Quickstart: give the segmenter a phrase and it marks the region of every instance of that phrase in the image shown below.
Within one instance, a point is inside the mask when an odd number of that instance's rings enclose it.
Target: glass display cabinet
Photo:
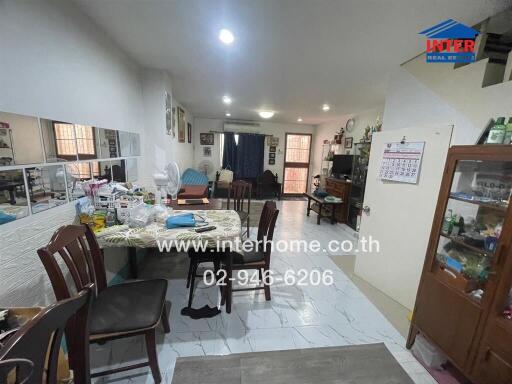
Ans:
[[[349,211],[347,224],[354,230],[359,231],[365,191],[371,145],[371,142],[361,142],[359,143],[355,143],[354,148],[354,160],[351,178],[352,182],[352,186],[349,201]]]
[[[422,333],[428,340],[440,348],[454,365],[470,379],[478,383],[512,383],[512,323],[511,308],[512,258],[509,254],[512,231],[509,205],[512,189],[512,146],[456,146],[449,150],[424,266],[419,287],[407,346],[411,347],[418,332]],[[502,339],[507,341],[508,350],[497,348],[505,357],[492,359],[492,348],[496,345],[493,340],[486,343],[484,335],[489,334],[489,325],[491,321],[501,322],[507,325],[508,336],[501,335]],[[495,372],[501,372],[502,381],[491,381],[486,373],[482,376],[482,361],[491,361],[488,366]]]

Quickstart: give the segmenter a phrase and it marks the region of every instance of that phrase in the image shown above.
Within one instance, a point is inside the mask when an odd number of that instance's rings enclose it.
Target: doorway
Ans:
[[[312,135],[310,134],[306,134],[286,133],[285,138],[285,151],[283,191],[283,195],[299,195],[306,192],[309,178],[310,154]]]

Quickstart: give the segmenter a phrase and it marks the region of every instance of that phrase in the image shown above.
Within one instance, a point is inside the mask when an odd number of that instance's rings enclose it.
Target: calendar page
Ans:
[[[392,143],[387,143],[384,150],[382,162],[379,175],[380,179],[399,182],[416,184],[418,180],[424,148],[425,142],[407,142],[403,143],[397,142]]]

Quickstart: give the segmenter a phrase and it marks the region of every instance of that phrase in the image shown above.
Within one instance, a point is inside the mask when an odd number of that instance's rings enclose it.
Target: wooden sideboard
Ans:
[[[340,223],[347,223],[348,218],[349,200],[350,193],[351,187],[351,183],[344,180],[329,177],[325,179],[325,189],[328,194],[337,197],[341,198],[343,200],[343,204],[342,204],[336,208],[335,215],[336,221]]]

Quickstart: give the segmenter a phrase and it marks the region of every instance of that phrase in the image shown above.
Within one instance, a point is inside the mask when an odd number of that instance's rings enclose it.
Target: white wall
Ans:
[[[153,173],[157,170],[163,170],[166,165],[172,161],[176,161],[180,167],[182,173],[186,168],[194,166],[194,142],[188,144],[187,135],[186,133],[186,143],[178,143],[178,134],[176,126],[176,138],[166,134],[165,92],[172,94],[172,85],[169,76],[164,70],[143,70],[142,76],[143,92],[144,114],[144,131],[142,143],[144,148],[142,162],[142,169],[139,180],[142,184],[152,189],[154,184],[152,177]],[[193,118],[185,109],[185,120],[193,125]],[[180,105],[174,98],[173,105]]]
[[[338,119],[338,120],[318,125],[315,132],[314,149],[312,157],[312,167],[314,174],[322,174],[321,170],[322,152],[322,145],[325,140],[330,140],[334,139],[334,135],[338,133],[341,127],[345,128],[348,119],[353,118],[355,122],[352,132],[345,132],[344,137],[353,137],[353,142],[354,144],[360,141],[363,136],[367,126],[375,126],[377,118],[382,119],[384,106],[378,106],[378,107],[353,115],[347,115]],[[345,149],[343,144],[337,146],[336,154],[343,154],[348,152],[354,153],[354,146],[350,149]]]
[[[312,140],[311,159],[313,159],[315,136],[315,127],[311,125],[301,124],[289,124],[265,122],[260,122],[260,126],[250,131],[275,136],[279,138],[279,145],[277,149],[275,165],[268,165],[268,156],[269,147],[265,145],[265,157],[264,170],[268,169],[278,174],[279,182],[283,180],[284,155],[285,145],[285,133],[304,133],[313,134]],[[221,168],[220,135],[216,133],[214,145],[212,148],[212,157],[203,157],[203,146],[200,145],[200,133],[206,133],[212,131],[223,131],[224,120],[220,119],[194,118],[193,132],[195,147],[195,166],[197,167],[202,160],[210,160],[214,165],[214,170],[218,170]],[[212,180],[215,178],[215,171],[209,175]],[[310,175],[313,168],[310,169]]]
[[[451,64],[426,64],[424,56],[420,56],[396,70],[391,76],[387,91],[383,121],[383,133],[406,128],[437,124],[454,125],[451,145],[474,144],[489,120],[498,116],[512,116],[512,81],[484,88],[481,87],[486,68],[486,61],[482,61],[454,70]],[[421,221],[414,220],[416,231],[407,241],[417,245],[413,257],[397,252],[391,259],[384,261],[385,265],[408,265],[407,271],[401,270],[401,274],[416,277],[406,282],[394,273],[381,274],[382,265],[369,263],[359,259],[362,255],[358,257],[356,272],[372,284],[383,290],[396,300],[412,309],[426,250],[439,188],[434,188],[428,201],[422,197],[418,188],[417,201],[423,201],[421,208],[424,213]],[[403,239],[402,233],[393,225],[385,225],[380,235],[390,243],[400,244]],[[399,190],[393,194],[392,208],[398,211],[403,208]],[[430,169],[429,173],[438,175],[439,181],[443,172],[444,158],[437,165],[437,169]],[[413,218],[420,209],[414,209],[410,213]]]
[[[142,132],[142,89],[137,67],[68,0],[26,0],[22,1],[0,0],[0,50],[2,57],[0,64],[0,111],[51,118],[109,128],[138,132]],[[62,225],[72,223],[75,213],[73,204],[68,204],[18,221],[0,226],[0,306],[42,305],[52,300],[53,296],[47,282],[46,274],[36,254],[36,250],[47,243],[55,229]],[[111,253],[106,253],[108,269],[109,259]]]
[[[485,78],[493,67],[488,65],[488,58],[456,69],[451,64],[430,64],[425,62],[425,57],[422,55],[403,65],[403,69],[411,74],[414,78],[434,95],[438,105],[443,104],[445,109],[451,109],[455,114],[449,113],[454,118],[455,128],[452,144],[475,144],[477,139],[488,123],[490,119],[502,116],[508,117],[512,115],[512,81],[486,87],[482,87]],[[418,97],[413,94],[402,94],[398,100],[405,105],[401,108],[407,114],[407,106],[416,102]],[[429,113],[428,109],[425,109],[418,114]]]
[[[454,136],[451,143],[464,144],[474,143],[480,130],[471,122],[467,116],[456,110],[448,104],[438,95],[417,79],[404,68],[400,67],[391,75],[386,95],[386,102],[383,121],[383,130],[391,130],[400,129],[408,127],[435,124],[441,124],[454,125]]]

